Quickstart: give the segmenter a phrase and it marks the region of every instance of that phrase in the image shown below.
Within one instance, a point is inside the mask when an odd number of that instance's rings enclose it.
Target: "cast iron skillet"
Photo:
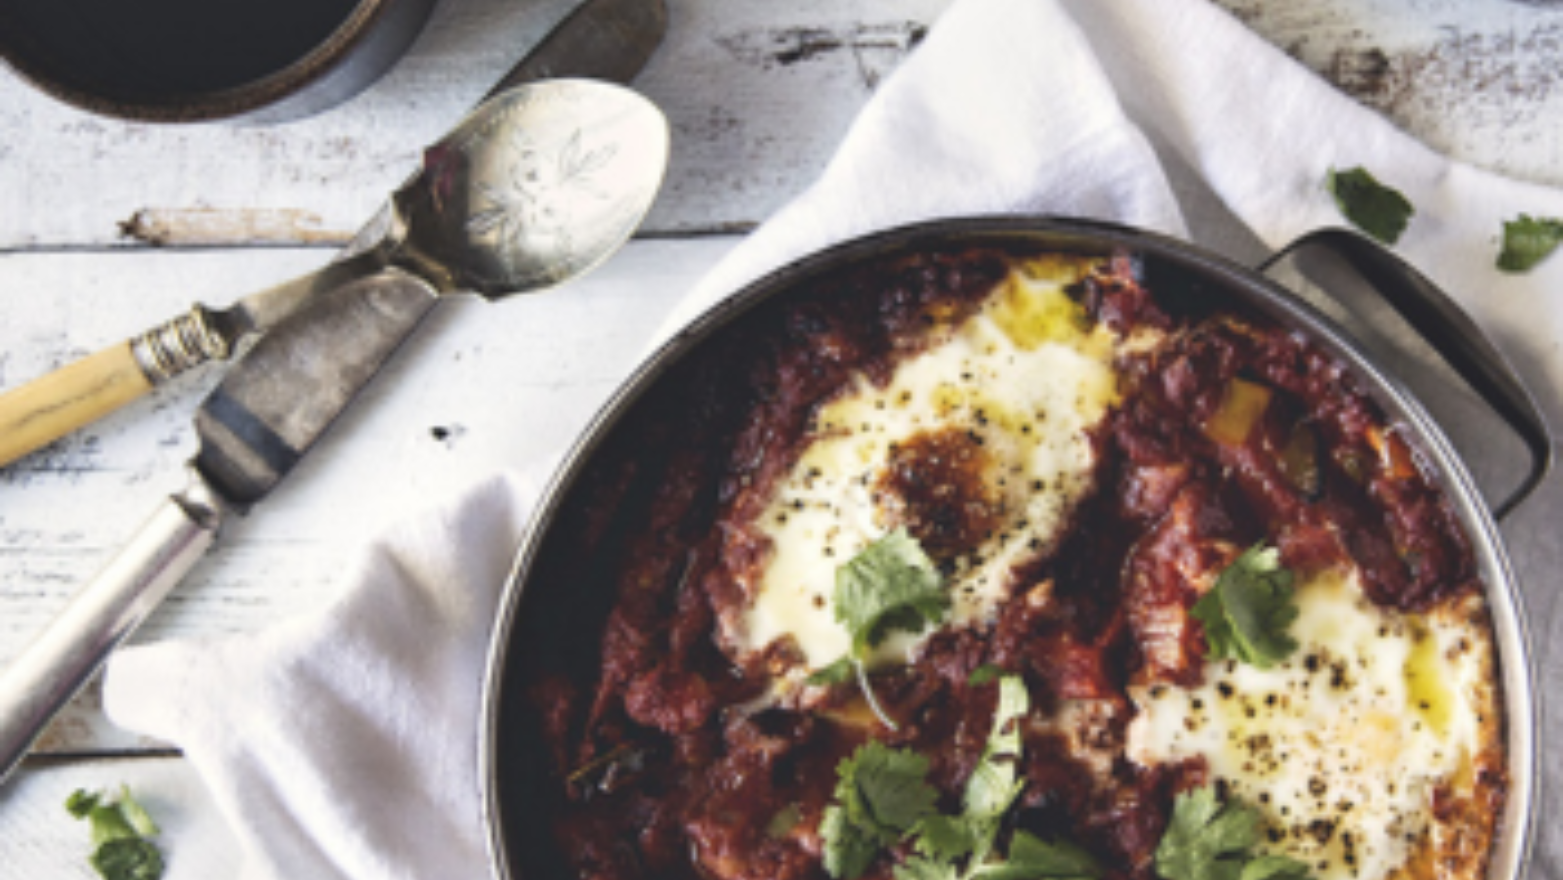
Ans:
[[[1422,372],[1419,362],[1429,356],[1441,359],[1516,436],[1530,455],[1518,489],[1496,507],[1501,516],[1531,492],[1550,468],[1552,440],[1536,406],[1505,360],[1448,298],[1414,270],[1370,241],[1344,230],[1325,230],[1305,236],[1256,271],[1182,242],[1135,229],[1079,220],[1011,217],[952,219],[896,229],[848,242],[798,261],[754,283],[718,305],[652,354],[596,417],[560,468],[539,504],[505,590],[490,650],[480,747],[485,813],[496,877],[508,880],[557,876],[542,818],[529,800],[545,779],[547,757],[526,716],[527,663],[521,645],[566,613],[576,618],[607,612],[608,598],[588,584],[533,584],[540,554],[560,527],[560,510],[580,485],[582,475],[636,405],[661,384],[678,380],[678,367],[717,339],[734,320],[781,302],[793,291],[868,260],[934,248],[1009,246],[1100,255],[1125,250],[1138,256],[1152,291],[1172,288],[1221,298],[1228,308],[1253,312],[1305,334],[1347,365],[1429,465],[1472,543],[1480,575],[1488,587],[1507,719],[1510,789],[1488,873],[1492,880],[1516,880],[1528,859],[1536,801],[1539,709],[1519,588],[1489,507],[1448,437],[1418,400],[1382,363],[1409,352],[1408,370]],[[1289,268],[1340,280],[1342,271],[1379,294],[1381,302],[1321,300],[1321,306],[1349,322],[1359,313],[1371,316],[1359,328],[1371,336],[1383,321],[1371,309],[1387,301],[1419,336],[1386,357],[1371,351],[1340,323],[1267,275]],[[593,641],[596,632],[582,632],[579,639]]]
[[[0,57],[28,81],[53,97],[95,113],[139,121],[190,122],[236,117],[251,123],[272,123],[303,117],[335,105],[369,86],[406,50],[423,27],[436,0],[252,0],[237,7],[208,0],[87,0],[6,0],[0,3]],[[207,29],[222,25],[232,46],[211,37]],[[233,28],[233,14],[245,15],[242,35]]]

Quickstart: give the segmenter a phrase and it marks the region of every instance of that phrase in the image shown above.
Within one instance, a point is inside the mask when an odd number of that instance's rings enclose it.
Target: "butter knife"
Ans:
[[[268,330],[198,409],[195,422],[201,442],[187,487],[164,501],[130,542],[0,674],[0,783],[14,770],[44,727],[211,547],[225,518],[260,501],[295,465],[418,325],[447,286],[385,264],[372,244],[326,272],[339,286],[303,279],[254,295],[270,316]],[[587,0],[502,81],[495,94],[537,77],[567,73],[628,81],[650,57],[665,30],[664,0]],[[393,230],[409,212],[442,210],[439,204],[394,203],[370,224]],[[426,155],[423,173],[440,173],[439,163],[453,158]],[[637,221],[648,205],[615,207]],[[635,113],[632,105],[619,103],[613,114],[626,120]],[[660,162],[666,164],[666,127],[660,133]]]

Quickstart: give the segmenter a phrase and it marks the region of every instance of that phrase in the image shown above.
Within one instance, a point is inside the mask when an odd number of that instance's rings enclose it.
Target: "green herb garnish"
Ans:
[[[1012,836],[1007,862],[985,866],[974,876],[989,880],[1094,880],[1101,876],[1101,870],[1092,857],[1083,850],[1065,841],[1045,842],[1024,831],[1018,831]]]
[[[1025,784],[1017,770],[1023,744],[1018,722],[1029,710],[1029,695],[1018,676],[999,678],[999,699],[988,741],[963,793],[961,812],[953,816],[935,812],[936,792],[925,782],[928,760],[906,750],[894,750],[871,741],[838,767],[839,780],[833,804],[827,808],[820,830],[825,843],[825,868],[836,880],[853,880],[864,872],[883,849],[911,837],[915,854],[892,870],[897,880],[1091,880],[1101,873],[1087,853],[1065,842],[1048,843],[1019,830],[1010,837],[1007,858],[994,857],[1002,822]],[[902,802],[894,811],[885,806],[892,797]]]
[[[844,683],[855,675],[871,709],[890,730],[898,727],[878,702],[868,680],[865,664],[870,651],[894,630],[921,632],[927,624],[941,622],[951,605],[939,571],[915,539],[904,529],[897,529],[864,549],[837,570],[833,603],[835,619],[847,629],[852,641],[851,652],[808,676],[808,685],[828,685]]]
[[[852,638],[853,654],[860,659],[894,630],[921,631],[927,623],[940,623],[949,609],[950,600],[942,585],[942,576],[918,543],[903,527],[892,532],[869,546],[837,571],[833,598],[835,619],[845,626]]]
[[[1211,659],[1234,658],[1259,668],[1268,668],[1286,659],[1299,646],[1286,630],[1299,613],[1293,600],[1292,572],[1280,567],[1278,550],[1257,545],[1246,551],[1220,574],[1215,584],[1190,610],[1191,615],[1203,623]]]
[[[1257,857],[1251,852],[1261,839],[1261,819],[1257,810],[1234,799],[1224,804],[1217,799],[1214,786],[1207,786],[1177,796],[1170,822],[1155,854],[1156,873],[1167,880],[1305,880],[1308,876],[1306,865],[1288,857],[1276,855]]]
[[[1563,220],[1548,218],[1534,218],[1522,214],[1516,220],[1504,222],[1503,231],[1503,246],[1496,262],[1497,267],[1505,272],[1516,273],[1528,271],[1556,250],[1563,241]]]
[[[925,816],[933,815],[938,792],[926,783],[929,760],[912,751],[893,749],[877,741],[869,741],[837,766],[838,782],[833,795],[834,802],[825,810],[819,829],[825,843],[824,864],[828,873],[839,880],[853,880],[863,874],[881,850],[895,843]]]
[[[1004,674],[1004,670],[992,663],[979,666],[968,676],[967,683],[971,686],[979,686],[988,684],[998,679]]]
[[[1344,171],[1332,169],[1328,175],[1326,185],[1342,213],[1356,226],[1385,244],[1394,244],[1403,232],[1414,212],[1413,206],[1400,192],[1379,182],[1364,168],[1359,167]]]
[[[115,798],[82,790],[73,791],[64,806],[72,816],[89,821],[94,851],[90,858],[91,863],[104,880],[156,880],[162,876],[164,865],[161,853],[149,839],[159,834],[159,828],[139,802],[134,799],[126,786]]]
[[[980,877],[1005,863],[989,864],[1003,817],[1023,788],[1017,769],[1022,743],[1017,721],[1029,710],[1029,697],[1021,680],[1013,675],[999,678],[999,697],[992,728],[983,752],[968,781],[962,799],[962,812],[957,816],[933,816],[919,826],[915,847],[918,854],[894,871],[898,880],[928,880],[933,877],[962,878]]]
[[[853,659],[849,654],[840,658],[831,664],[815,671],[805,680],[809,685],[822,686],[846,683],[855,677],[855,665]]]
[[[766,833],[769,838],[778,840],[786,838],[799,824],[802,820],[803,816],[801,805],[795,802],[788,804],[774,814],[767,824]]]

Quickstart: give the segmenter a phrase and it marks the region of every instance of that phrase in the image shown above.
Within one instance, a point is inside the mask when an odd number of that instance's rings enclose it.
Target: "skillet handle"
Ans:
[[[1269,274],[1282,261],[1321,251],[1337,257],[1382,298],[1481,399],[1521,440],[1530,454],[1529,469],[1517,489],[1493,508],[1494,518],[1502,520],[1536,489],[1553,465],[1553,438],[1538,406],[1507,360],[1457,304],[1431,281],[1393,253],[1357,233],[1337,228],[1327,228],[1304,234],[1259,265],[1259,271]],[[1325,294],[1340,301],[1338,294],[1326,290]]]

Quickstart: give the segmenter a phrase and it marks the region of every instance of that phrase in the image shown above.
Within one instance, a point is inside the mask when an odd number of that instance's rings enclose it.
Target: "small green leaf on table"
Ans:
[[[1351,223],[1381,242],[1392,245],[1399,239],[1414,212],[1413,206],[1405,196],[1393,188],[1382,184],[1361,166],[1344,171],[1333,169],[1329,172],[1326,185],[1340,210]]]
[[[1563,241],[1563,220],[1548,218],[1535,218],[1522,214],[1516,220],[1504,222],[1502,249],[1495,263],[1500,270],[1511,273],[1527,272],[1556,250]]]

